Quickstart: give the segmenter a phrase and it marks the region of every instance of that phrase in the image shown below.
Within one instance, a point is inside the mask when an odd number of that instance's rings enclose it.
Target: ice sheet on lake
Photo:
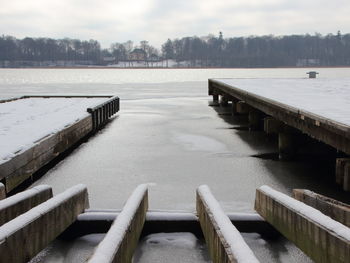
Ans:
[[[106,100],[106,98],[27,98],[4,103],[0,103],[0,164],[5,162],[14,157],[15,155],[24,151],[36,144],[40,140],[51,135],[72,124],[88,116],[87,108],[95,106]]]
[[[307,111],[320,116],[348,125],[350,125],[350,78],[343,78],[341,79],[216,79],[216,80],[257,95],[271,99],[276,101],[296,108],[300,110]]]

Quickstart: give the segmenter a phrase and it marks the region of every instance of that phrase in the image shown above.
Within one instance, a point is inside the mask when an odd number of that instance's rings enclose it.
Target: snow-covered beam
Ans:
[[[0,248],[1,262],[23,263],[28,261],[44,248],[69,226],[76,220],[77,216],[83,212],[88,206],[88,196],[86,186],[82,185],[77,185],[35,207],[5,224],[0,227]]]
[[[148,189],[146,184],[138,186],[134,191],[127,201],[121,212],[115,220],[105,237],[101,242],[88,262],[91,263],[108,263],[112,262],[125,263],[131,263],[132,257],[142,231],[145,220],[148,207]]]
[[[340,184],[343,188],[346,191],[350,191],[350,158],[337,158],[336,161],[336,183]]]
[[[305,189],[293,189],[293,197],[299,201],[311,206],[320,211],[324,214],[341,223],[349,227],[350,227],[350,205],[341,202],[336,200]]]
[[[24,191],[0,201],[0,226],[6,223],[20,215],[28,211],[34,207],[48,200],[53,196],[51,187],[46,185],[39,185],[28,190]]]
[[[350,228],[336,221],[325,215],[318,210],[303,203],[293,198],[275,190],[267,186],[261,186],[256,192],[255,207],[256,211],[286,237],[293,242],[312,259],[316,262],[325,262],[329,263],[336,262],[348,262],[350,255]]]
[[[239,232],[231,222],[220,206],[219,204],[211,193],[209,187],[204,184],[197,189],[196,199],[196,207],[199,220],[210,254],[211,258],[214,263],[226,263],[230,262],[244,263],[242,262],[250,263],[259,262],[256,258],[254,254],[248,246]]]

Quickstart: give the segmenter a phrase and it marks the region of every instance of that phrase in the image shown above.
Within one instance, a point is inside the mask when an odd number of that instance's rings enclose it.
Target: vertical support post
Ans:
[[[228,99],[225,95],[221,95],[220,98],[220,106],[224,107],[228,106]]]
[[[343,190],[348,191],[350,191],[350,162],[347,162],[345,165],[344,172],[343,189]]]
[[[297,138],[296,134],[289,132],[280,132],[278,135],[279,160],[290,160],[294,158],[295,158],[297,151]]]
[[[213,94],[213,103],[218,104],[219,102],[219,95],[217,94]]]
[[[249,128],[251,130],[257,130],[261,127],[262,113],[260,111],[253,109],[251,109],[248,114]]]
[[[350,163],[350,158],[337,158],[336,161],[336,169],[335,173],[336,177],[336,183],[343,186],[344,190],[350,191],[350,184],[349,179],[350,181],[349,175],[350,169],[349,171]],[[347,165],[347,169],[346,167]]]
[[[275,119],[272,117],[268,117],[264,118],[264,129],[265,133],[269,135],[273,134],[277,134],[283,129],[284,123],[280,121]]]
[[[236,109],[237,113],[242,114],[248,114],[250,110],[251,107],[246,103],[243,101],[238,101],[236,104]]]
[[[6,197],[6,192],[4,184],[0,183],[0,200],[7,198]]]

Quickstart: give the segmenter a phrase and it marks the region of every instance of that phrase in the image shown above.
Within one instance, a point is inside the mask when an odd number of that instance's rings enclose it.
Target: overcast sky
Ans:
[[[149,40],[150,44],[158,47],[168,39],[187,36],[204,36],[210,33],[217,35],[221,30],[226,37],[273,34],[278,35],[313,33],[318,32],[322,34],[331,33],[335,34],[339,30],[344,33],[350,33],[350,0],[0,0],[0,34],[11,35],[20,38],[28,36],[35,37],[68,38],[78,38],[83,40],[96,39],[105,47],[109,47],[111,43],[132,40],[137,44],[141,40]]]

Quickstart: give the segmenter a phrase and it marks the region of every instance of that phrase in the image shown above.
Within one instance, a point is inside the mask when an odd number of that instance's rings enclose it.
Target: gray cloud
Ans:
[[[35,37],[44,36],[57,38],[66,37],[86,39],[97,39],[107,48],[111,42],[123,42],[130,39],[136,42],[146,39],[152,44],[159,46],[168,38],[172,38],[197,35],[201,36],[222,31],[226,37],[271,34],[279,35],[286,34],[298,34],[319,32],[324,34],[337,31],[350,32],[350,1],[346,0],[292,0],[221,0],[217,1],[207,0],[179,0],[175,1],[159,0],[106,0],[102,1],[96,0],[0,0],[1,7],[0,12],[0,34],[6,34],[18,37],[31,36]]]

